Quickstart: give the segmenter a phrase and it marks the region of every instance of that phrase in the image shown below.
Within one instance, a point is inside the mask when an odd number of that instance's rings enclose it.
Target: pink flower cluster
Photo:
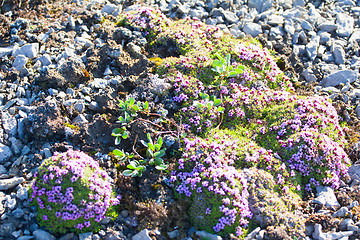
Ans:
[[[39,207],[38,215],[42,218],[41,224],[56,232],[65,232],[72,229],[85,230],[89,230],[91,225],[98,225],[101,220],[105,218],[109,207],[119,204],[120,196],[114,199],[110,179],[108,174],[100,168],[98,162],[94,161],[91,157],[82,152],[78,151],[69,150],[63,154],[55,153],[54,156],[44,161],[36,174],[36,178],[31,189],[31,196],[30,200],[34,205]]]

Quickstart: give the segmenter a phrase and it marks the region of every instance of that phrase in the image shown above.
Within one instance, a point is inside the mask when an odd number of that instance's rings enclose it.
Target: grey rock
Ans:
[[[83,37],[76,37],[74,40],[75,43],[83,47],[88,48],[93,46],[93,45],[92,41]]]
[[[305,0],[294,0],[293,2],[293,6],[294,8],[300,6],[300,7],[304,7],[305,5]]]
[[[21,200],[25,200],[28,199],[28,188],[24,187],[20,187],[17,191],[16,193],[16,197]]]
[[[91,232],[86,232],[88,233],[83,233],[79,234],[79,240],[92,240],[92,237],[93,233]]]
[[[15,208],[17,202],[15,198],[11,198],[10,194],[9,196],[8,194],[5,198],[4,206],[12,210],[13,209]]]
[[[114,13],[117,10],[118,6],[114,4],[106,4],[101,10],[102,13],[110,14],[109,15]]]
[[[16,239],[18,240],[29,240],[34,238],[34,236],[28,236],[24,235],[26,236],[21,236]]]
[[[122,210],[120,214],[123,218],[125,218],[129,215],[129,211],[127,210]]]
[[[337,30],[338,27],[337,26],[333,21],[325,21],[323,22],[317,27],[318,31],[329,32],[329,33],[334,31]]]
[[[197,7],[196,9],[192,9],[189,11],[189,15],[193,18],[201,19],[203,18],[207,18],[209,14],[203,7]],[[216,21],[215,24],[209,24],[212,25],[216,25]]]
[[[176,238],[180,236],[180,234],[179,230],[175,230],[171,232],[167,232],[169,238],[172,239]]]
[[[105,79],[99,78],[94,78],[94,80],[87,85],[91,88],[102,89],[106,89],[107,87],[110,83],[110,81]]]
[[[19,218],[23,217],[25,213],[23,209],[19,208],[18,208],[12,212],[13,216],[14,216],[19,219]]]
[[[250,23],[246,23],[243,29],[243,31],[247,34],[251,35],[252,37],[256,37],[260,34],[262,33],[262,29],[260,25],[255,23],[249,22]]]
[[[3,222],[0,226],[0,236],[9,236],[14,230],[15,232],[15,227],[13,223],[9,223]]]
[[[339,44],[334,44],[332,49],[333,55],[334,53],[335,63],[338,64],[344,64],[345,62],[345,52],[342,46],[338,45]]]
[[[355,111],[357,118],[360,119],[360,105],[357,105],[357,106],[354,111]]]
[[[327,186],[318,186],[316,187],[317,195],[316,193],[317,197],[312,201],[315,203],[317,203],[325,206],[326,207],[339,207],[340,205],[337,200],[332,188],[331,188]]]
[[[0,165],[0,175],[4,174],[8,173],[7,172],[6,168],[2,165]]]
[[[345,13],[338,13],[336,17],[336,23],[338,26],[336,32],[339,37],[348,37],[353,33],[354,25],[354,19],[350,16]]]
[[[189,4],[185,4],[180,6],[179,6],[177,10],[177,12],[180,16],[185,15],[187,15],[189,13],[190,9],[190,8]]]
[[[23,147],[23,145],[21,141],[14,137],[10,137],[9,140],[11,143],[11,147],[13,151],[15,154],[19,154],[21,151]]]
[[[320,40],[320,44],[328,44],[326,43],[330,42],[331,38],[331,34],[327,32],[323,32],[319,34]]]
[[[217,240],[222,240],[222,237],[219,236],[214,234],[211,234],[205,231],[197,231],[195,234],[201,239]]]
[[[239,19],[236,14],[230,11],[224,11],[224,15],[223,15],[226,21],[227,21],[231,24],[235,23],[239,21]]]
[[[85,124],[89,122],[88,121],[85,117],[84,115],[80,114],[73,120],[73,123],[81,124]]]
[[[347,237],[351,236],[354,232],[350,231],[345,231],[341,232],[327,233],[325,234],[330,237],[330,239],[334,240],[341,239],[345,237]]]
[[[302,72],[301,76],[303,76],[307,82],[316,82],[317,80],[316,76],[315,75],[311,69],[306,69]]]
[[[349,70],[338,70],[340,71],[336,71],[325,77],[320,83],[321,85],[325,87],[332,86],[336,86],[342,83],[344,83],[344,84],[348,82],[352,83],[358,79],[358,73],[357,71]]]
[[[39,51],[39,43],[29,43],[31,44],[26,44],[19,48],[15,48],[12,53],[13,56],[23,55],[27,57],[28,58],[32,58],[36,57]]]
[[[244,238],[244,240],[250,240],[254,239],[259,232],[260,232],[261,228],[259,227],[258,227],[255,229]]]
[[[294,34],[296,30],[294,26],[292,21],[286,20],[284,24],[284,31],[291,35],[295,35]]]
[[[360,30],[356,30],[356,32],[355,30],[349,39],[348,41],[349,43],[358,42],[359,44],[360,40]]]
[[[309,21],[303,20],[301,24],[302,29],[309,31],[313,31],[314,30],[313,26],[308,22]]]
[[[12,53],[13,49],[13,47],[0,47],[0,58],[2,58],[7,55],[10,55]]]
[[[354,225],[354,221],[352,219],[348,218],[347,219],[343,219],[341,222],[340,221],[339,228],[341,231],[347,230],[349,229],[347,229],[349,225]]]
[[[54,236],[47,232],[43,230],[39,229],[38,229],[34,231],[33,234],[35,238],[35,240],[56,240],[56,238]]]
[[[359,202],[356,200],[354,201],[350,204],[348,208],[350,209],[354,207],[359,206]]]
[[[69,29],[75,30],[76,25],[74,17],[71,15],[68,17],[68,26],[71,28]]]
[[[109,66],[105,69],[105,70],[103,74],[105,76],[113,74],[112,73],[112,72]]]
[[[248,7],[251,8],[256,8],[256,10],[260,13],[261,13],[271,8],[273,4],[273,1],[271,0],[248,0]]]
[[[0,144],[0,163],[3,163],[9,160],[13,155],[13,154],[10,148],[7,146],[1,143]]]
[[[63,53],[61,54],[61,58],[66,59],[71,57],[75,57],[76,55],[75,50],[71,48],[67,47],[65,47]]]
[[[354,225],[348,225],[346,230],[354,232],[359,232],[359,227]]]
[[[26,180],[22,177],[13,177],[15,178],[7,179],[0,179],[0,191],[8,190],[13,188],[20,184],[21,183],[22,183]]]
[[[39,58],[36,59],[36,61],[40,61],[42,65],[43,66],[47,66],[51,64],[52,64],[51,58],[49,54],[45,54]]]
[[[28,58],[24,55],[17,55],[12,65],[12,67],[13,67],[19,71],[27,64],[28,60]]]
[[[279,15],[273,14],[274,15],[270,15],[270,17],[268,19],[268,24],[275,26],[284,24],[284,17],[283,17]]]
[[[101,239],[100,235],[96,234],[95,234],[92,236],[92,240],[101,240]]]
[[[71,240],[76,238],[76,237],[74,233],[69,233],[64,235],[60,238],[58,239],[60,240]]]
[[[74,104],[74,109],[78,111],[79,113],[83,113],[85,110],[85,106],[84,102],[80,101]]]
[[[306,46],[306,51],[309,58],[313,61],[314,61],[317,56],[317,52],[319,45],[320,41],[320,37],[316,36],[314,36],[311,40]]]
[[[145,229],[143,230],[132,237],[132,240],[151,240],[150,236],[149,235],[149,230],[147,229]]]
[[[137,45],[132,42],[131,42],[126,45],[128,46],[126,46],[129,52],[139,55],[141,54],[141,47]]]
[[[348,208],[346,207],[341,207],[339,210],[332,214],[333,217],[345,217],[350,213]]]
[[[159,78],[155,75],[150,77],[151,83],[150,91],[151,89],[151,91],[159,96],[163,96],[163,95],[167,94],[167,92],[171,89],[172,85],[170,83],[166,82],[166,79]]]
[[[322,233],[322,226],[320,224],[316,223],[314,226],[314,231],[312,235],[312,236],[315,240],[319,239],[319,238]]]

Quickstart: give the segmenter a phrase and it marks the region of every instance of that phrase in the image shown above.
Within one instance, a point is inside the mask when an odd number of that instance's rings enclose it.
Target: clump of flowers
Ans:
[[[115,217],[114,205],[119,204],[120,196],[115,197],[112,190],[110,178],[106,172],[100,168],[98,162],[83,152],[77,151],[69,150],[64,153],[57,153],[43,162],[35,176],[35,180],[29,192],[31,204],[37,207],[38,219],[40,225],[45,227],[55,233],[60,233],[73,232],[77,233],[86,232],[94,232],[100,230],[100,221],[107,216]]]
[[[247,188],[247,181],[233,165],[232,167],[233,162],[228,159],[224,151],[226,143],[224,145],[213,142],[205,141],[199,138],[192,140],[185,139],[186,144],[182,158],[178,160],[179,165],[178,170],[172,173],[171,181],[176,184],[176,191],[180,194],[191,198],[192,202],[189,213],[192,223],[199,228],[222,235],[229,233],[235,233],[239,236],[243,234],[247,227],[248,221],[252,216],[247,199],[248,195]]]
[[[147,39],[151,40],[155,38],[159,33],[163,32],[167,28],[170,23],[169,19],[163,14],[158,10],[150,8],[145,7],[141,7],[137,10],[128,12],[123,15],[120,20],[119,24],[124,26],[128,26],[135,30],[143,32]]]

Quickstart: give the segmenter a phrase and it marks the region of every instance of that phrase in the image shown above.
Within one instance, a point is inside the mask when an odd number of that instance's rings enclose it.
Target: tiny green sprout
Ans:
[[[216,111],[220,113],[224,112],[225,108],[220,106],[222,104],[222,100],[217,98],[214,95],[210,96],[208,94],[200,93],[199,96],[204,100],[202,101],[194,101],[193,106],[194,106],[200,109],[205,108],[208,110],[214,109]]]
[[[123,152],[125,151],[123,150],[116,149],[114,150],[113,151],[114,156],[118,159],[120,163],[123,163],[127,161],[128,160],[129,160],[134,157],[134,154],[131,154],[127,152]]]
[[[147,144],[145,141],[141,140],[141,142],[146,148],[147,146],[147,150],[146,154],[149,159],[149,164],[151,165],[155,165],[155,168],[158,170],[166,170],[167,168],[167,166],[164,162],[162,158],[165,154],[166,148],[162,148],[163,141],[162,137],[160,137],[158,138],[156,143],[153,142],[149,133],[148,132],[147,137],[149,142]]]
[[[134,177],[138,176],[141,177],[143,173],[146,169],[146,166],[142,165],[143,164],[136,160],[132,160],[134,161],[130,161],[130,162],[127,166],[128,169],[123,171],[122,174],[125,176],[129,176]]]
[[[221,57],[217,52],[215,55],[218,59],[213,61],[211,70],[215,72],[220,75],[220,77],[216,77],[216,81],[217,83],[220,79],[220,85],[224,84],[223,83],[224,78],[234,77],[239,74],[243,73],[243,72],[245,68],[244,66],[240,65],[235,68],[235,67],[231,65],[231,54],[227,54],[225,58]]]
[[[115,128],[112,132],[112,136],[116,137],[115,141],[115,145],[119,145],[121,141],[121,138],[126,139],[129,137],[129,133],[127,131],[126,127],[124,126],[120,128]]]

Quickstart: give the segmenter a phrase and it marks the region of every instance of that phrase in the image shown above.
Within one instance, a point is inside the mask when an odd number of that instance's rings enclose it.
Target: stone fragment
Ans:
[[[88,233],[83,233],[79,234],[79,240],[92,240],[93,233],[91,232],[86,232]]]
[[[255,239],[256,235],[257,236],[261,229],[262,228],[258,227],[255,229],[244,238],[244,240],[248,240]]]
[[[321,85],[325,87],[332,86],[336,86],[342,83],[346,84],[348,82],[352,83],[358,79],[358,73],[357,71],[349,70],[338,70],[340,71],[336,71],[325,77],[320,83]]]
[[[317,197],[312,201],[315,203],[317,203],[325,206],[326,207],[339,207],[340,205],[337,200],[332,188],[331,188],[327,186],[318,186],[316,187],[317,195],[316,193]]]
[[[27,64],[28,60],[28,58],[24,55],[17,55],[12,65],[12,67],[13,67],[19,71]]]
[[[180,236],[179,230],[173,230],[175,231],[167,232],[169,238],[172,239],[176,238]]]
[[[10,55],[12,53],[13,49],[13,47],[0,47],[0,58],[5,57],[3,56]]]
[[[7,195],[6,197],[5,195],[5,200],[4,205],[5,207],[11,209],[11,210],[15,208],[16,204],[17,203],[15,198],[13,198],[9,195]]]
[[[332,48],[332,51],[335,59],[335,63],[338,64],[344,64],[345,62],[345,52],[343,48],[343,47],[338,44],[334,44]]]
[[[205,231],[197,231],[195,234],[201,239],[217,240],[222,240],[222,237],[219,236],[214,234],[211,234]]]
[[[313,26],[308,22],[309,21],[303,20],[301,24],[302,29],[309,31],[313,31],[314,30]]]
[[[47,66],[51,64],[52,64],[51,58],[49,54],[45,54],[39,58],[36,59],[36,61],[40,61],[42,65],[43,66]]]
[[[23,209],[19,208],[18,208],[16,209],[12,212],[12,213],[14,217],[19,219],[24,216],[25,213]]]
[[[231,24],[235,23],[239,21],[239,19],[236,14],[230,11],[224,11],[224,14],[223,15],[226,21],[227,21]]]
[[[320,37],[316,36],[314,36],[311,40],[306,46],[306,51],[309,58],[313,61],[314,61],[317,56],[317,52],[319,45],[320,41]]]
[[[339,37],[348,37],[353,33],[354,25],[354,20],[352,17],[345,13],[338,13],[336,17],[336,23],[338,26],[336,32]]]
[[[11,189],[15,187],[21,183],[22,183],[26,180],[22,177],[14,177],[10,179],[0,179],[0,191],[2,191]]]
[[[0,163],[4,163],[8,160],[13,156],[13,154],[10,148],[7,146],[1,143],[0,144]]]
[[[20,237],[16,239],[18,240],[27,240],[34,239],[34,236],[29,236],[23,235],[25,236],[20,236]]]
[[[320,44],[327,44],[331,39],[331,34],[327,32],[323,32],[319,34],[320,38]]]
[[[79,114],[73,121],[73,123],[81,124],[85,124],[89,122],[88,121],[84,116],[85,115]]]
[[[339,217],[341,218],[345,217],[350,213],[348,208],[346,207],[341,207],[339,210],[332,214],[334,215],[331,216],[335,217]]]
[[[329,33],[334,31],[337,30],[338,27],[337,26],[333,21],[325,21],[323,22],[317,27],[318,31],[328,32]]]
[[[359,44],[360,40],[360,30],[356,30],[356,32],[355,30],[349,39],[348,41],[349,43],[358,42]]]
[[[36,57],[39,51],[39,43],[29,43],[31,44],[26,44],[19,48],[15,48],[12,53],[13,56],[17,57],[19,55],[23,55],[27,57],[28,58],[32,58]]]
[[[43,230],[39,229],[38,229],[34,231],[33,234],[35,238],[35,240],[56,240],[56,238],[54,236],[47,232]]]
[[[145,229],[143,230],[132,237],[132,240],[152,240],[149,235],[149,230],[147,229]]]
[[[255,23],[249,22],[248,24],[247,22],[243,29],[243,31],[247,34],[251,35],[252,37],[256,37],[260,34],[262,33],[262,29],[260,25]]]
[[[303,76],[307,82],[316,82],[317,80],[316,76],[315,75],[311,69],[306,69],[302,72],[301,76]]]
[[[256,10],[260,13],[264,12],[272,7],[273,3],[273,0],[248,0],[247,3],[249,8],[256,8]]]
[[[10,114],[6,111],[4,112],[2,112],[1,117],[3,127],[6,133],[10,135],[11,136],[15,136],[17,132],[17,121],[15,117]]]
[[[2,222],[2,224],[0,224],[0,236],[2,236],[9,237],[9,236],[12,232],[16,230],[14,224],[10,222]]]
[[[16,193],[16,197],[21,200],[25,200],[28,199],[28,188],[24,187],[20,187]]]

